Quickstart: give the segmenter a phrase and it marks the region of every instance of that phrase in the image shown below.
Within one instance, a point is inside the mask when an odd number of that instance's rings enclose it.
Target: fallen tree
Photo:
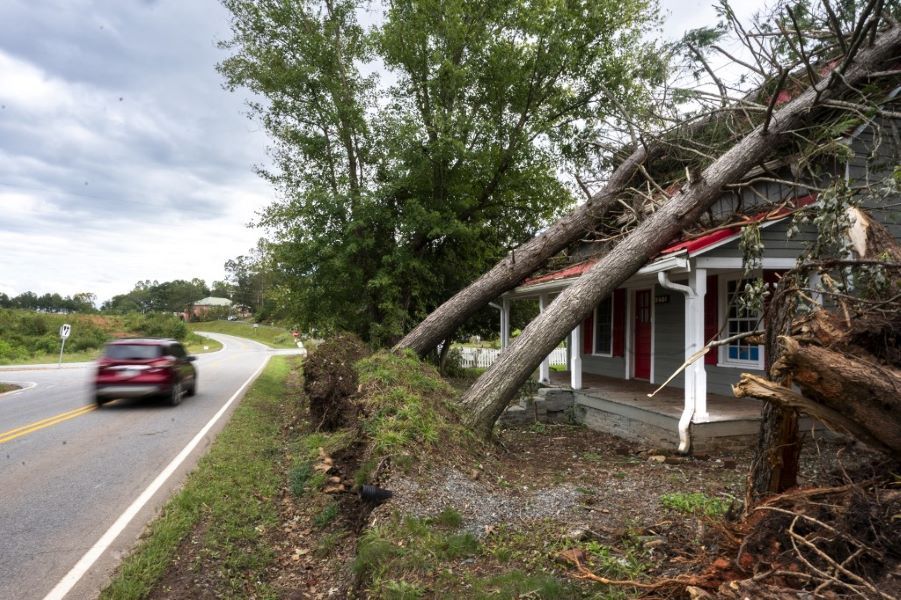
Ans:
[[[687,183],[677,194],[642,223],[562,294],[527,327],[519,338],[467,392],[462,399],[468,424],[484,437],[490,435],[495,422],[519,389],[545,356],[586,317],[597,303],[610,294],[683,230],[695,223],[701,215],[719,196],[726,186],[739,182],[750,169],[759,164],[782,143],[786,142],[797,129],[813,123],[821,108],[844,97],[847,92],[866,82],[870,73],[881,69],[896,56],[901,46],[901,27],[893,24],[876,37],[872,45],[846,57],[845,61],[778,110],[772,100],[764,121]],[[786,76],[784,71],[772,96],[776,98],[780,87]]]
[[[641,144],[614,171],[604,187],[586,202],[535,237],[511,251],[505,258],[471,284],[457,293],[431,313],[395,345],[394,350],[411,349],[421,356],[428,354],[480,309],[501,294],[513,288],[525,278],[544,265],[547,261],[594,227],[603,218],[639,168],[648,158],[662,150],[658,144],[653,151]]]

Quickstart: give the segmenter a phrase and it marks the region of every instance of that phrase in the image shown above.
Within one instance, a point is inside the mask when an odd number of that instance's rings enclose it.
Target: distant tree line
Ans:
[[[0,293],[0,308],[16,308],[43,312],[62,313],[76,312],[81,313],[97,312],[96,304],[97,298],[95,294],[87,292],[77,293],[71,296],[62,296],[57,293],[46,293],[41,295],[28,291],[16,296],[11,297],[4,293]]]
[[[132,290],[124,294],[114,296],[102,304],[101,311],[119,314],[137,312],[141,313],[156,312],[181,312],[197,301],[212,294],[211,288],[200,278],[194,278],[189,281],[180,279],[171,281],[161,282],[148,280],[138,281]],[[227,298],[226,290],[216,286],[217,295],[221,293]]]
[[[100,304],[96,294],[88,292],[77,293],[71,296],[63,296],[58,293],[47,293],[40,295],[30,291],[12,297],[0,292],[0,308],[11,308],[53,313],[89,313],[98,311],[115,314],[169,312],[182,312],[199,300],[211,296],[231,299],[233,303],[247,307],[249,311],[261,319],[270,319],[277,316],[272,313],[273,302],[270,296],[270,271],[266,268],[261,251],[256,248],[247,254],[225,261],[225,279],[215,281],[209,287],[203,279],[194,277],[190,280],[178,279],[170,281],[144,280],[137,282],[131,291],[116,295]]]

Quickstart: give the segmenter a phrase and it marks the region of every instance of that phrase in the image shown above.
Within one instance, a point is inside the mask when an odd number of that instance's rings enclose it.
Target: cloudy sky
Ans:
[[[265,133],[244,115],[245,96],[224,91],[214,65],[226,56],[215,44],[229,35],[228,14],[216,0],[1,0],[0,5],[0,292],[13,295],[27,291],[72,294],[88,290],[103,300],[130,290],[136,281],[203,278],[209,283],[224,276],[223,263],[253,247],[261,232],[247,227],[257,211],[274,199],[270,188],[253,173],[253,165],[265,164]],[[715,22],[710,0],[665,0],[662,5],[669,15],[664,34],[674,38],[687,29]]]

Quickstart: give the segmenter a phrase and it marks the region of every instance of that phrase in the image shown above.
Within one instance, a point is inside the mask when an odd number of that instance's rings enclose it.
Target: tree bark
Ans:
[[[869,439],[859,438],[863,442],[889,449],[895,453],[901,453],[901,371],[889,365],[882,365],[868,356],[853,356],[817,346],[802,346],[794,338],[782,338],[785,350],[773,369],[775,373],[790,372],[794,383],[800,387],[803,394],[818,405],[843,415],[869,433]],[[808,411],[813,416],[819,415]]]
[[[575,283],[564,291],[552,304],[531,323],[508,350],[501,354],[489,370],[479,378],[461,400],[465,408],[465,421],[479,434],[489,437],[494,424],[516,392],[542,360],[598,303],[637,271],[685,228],[695,223],[699,217],[720,195],[725,185],[739,181],[749,169],[761,161],[794,130],[806,122],[817,104],[840,96],[840,91],[826,79],[811,87],[772,115],[767,133],[759,126],[704,170],[698,181],[693,181],[625,238],[615,249],[601,259]],[[844,85],[853,86],[863,82],[868,72],[894,56],[901,46],[901,27],[894,26],[881,35],[874,46],[860,52],[853,66],[845,72]]]
[[[748,397],[761,399],[781,407],[800,410],[820,421],[832,430],[855,438],[874,448],[887,452],[898,452],[899,432],[897,417],[890,417],[891,426],[876,424],[881,433],[888,433],[888,442],[895,445],[894,450],[868,429],[870,423],[857,421],[855,417],[849,417],[847,413],[819,403],[796,392],[761,377],[746,373],[742,373],[739,383],[733,386],[733,392],[736,397]],[[849,402],[848,412],[854,412],[855,402]],[[862,388],[860,394],[866,393]],[[865,403],[870,404],[865,398]],[[896,397],[894,403],[898,402]]]

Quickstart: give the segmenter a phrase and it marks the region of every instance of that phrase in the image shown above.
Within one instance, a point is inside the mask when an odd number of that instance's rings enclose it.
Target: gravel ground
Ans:
[[[528,529],[532,523],[549,519],[571,529],[585,528],[598,532],[620,532],[627,528],[647,528],[673,516],[661,505],[661,495],[668,493],[702,492],[712,497],[739,497],[751,453],[697,459],[670,457],[672,464],[662,463],[658,451],[628,444],[619,438],[579,427],[555,426],[539,432],[519,428],[505,431],[501,439],[507,451],[488,456],[478,465],[444,465],[431,472],[408,475],[395,473],[382,485],[394,493],[391,501],[374,510],[371,521],[376,522],[398,511],[414,517],[434,517],[445,509],[453,509],[461,515],[463,529],[480,537],[502,523]]]

